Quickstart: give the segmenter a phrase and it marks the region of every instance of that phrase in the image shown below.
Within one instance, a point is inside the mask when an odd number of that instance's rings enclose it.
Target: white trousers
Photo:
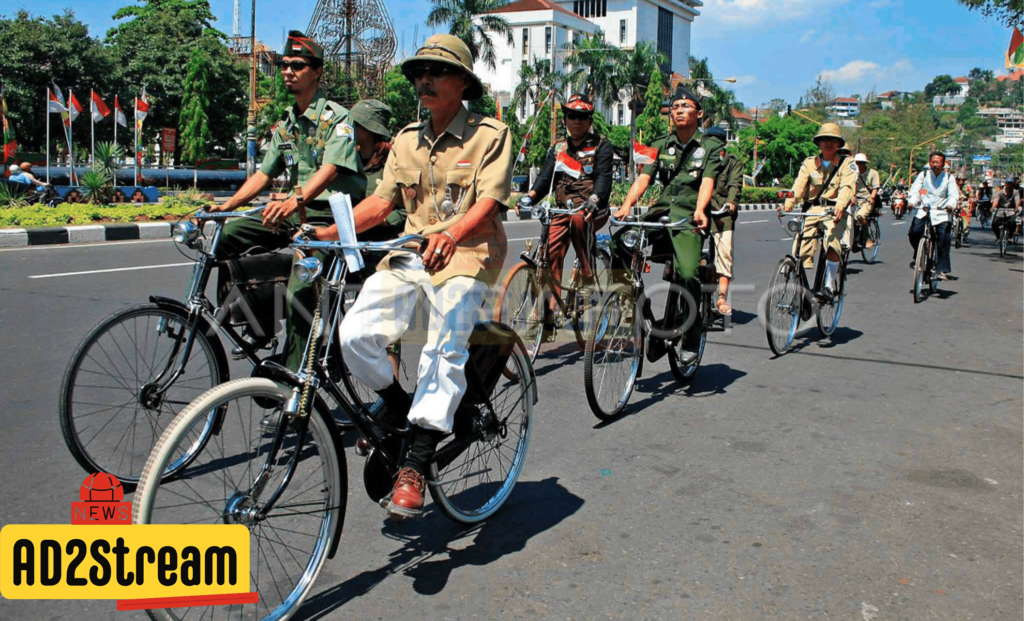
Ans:
[[[417,387],[409,415],[409,422],[420,427],[451,432],[455,411],[467,387],[465,368],[469,358],[468,342],[476,324],[487,319],[483,310],[491,289],[484,282],[468,277],[454,277],[435,288],[419,257],[396,257],[391,262],[391,269],[375,272],[365,283],[353,306],[340,325],[340,342],[345,360],[354,378],[375,390],[384,389],[394,381],[394,370],[385,348],[402,338],[404,344],[422,339],[423,347],[419,362]],[[413,325],[418,301],[422,303],[424,325]]]

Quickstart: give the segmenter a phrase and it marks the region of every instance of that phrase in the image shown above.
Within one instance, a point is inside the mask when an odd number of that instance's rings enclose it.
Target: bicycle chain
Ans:
[[[316,343],[319,336],[322,305],[322,279],[317,279],[316,290],[317,302],[312,322],[313,329],[308,346],[309,352],[305,365],[305,370],[306,380],[303,386],[302,393],[300,397],[299,406],[296,414],[301,417],[308,416],[307,406],[310,394],[314,383],[312,378],[315,364],[316,350]]]

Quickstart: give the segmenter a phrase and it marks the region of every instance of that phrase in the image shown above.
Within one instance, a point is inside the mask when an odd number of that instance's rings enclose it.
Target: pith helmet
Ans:
[[[860,163],[862,162],[866,164],[870,162],[870,161],[867,156],[863,153],[858,153],[855,157],[855,162]]]
[[[813,140],[815,144],[818,144],[819,140],[826,137],[839,139],[841,147],[845,145],[845,140],[838,125],[834,123],[826,123],[821,126],[819,131],[815,136]]]
[[[409,70],[417,64],[423,62],[436,62],[450,65],[460,68],[469,77],[469,82],[463,96],[464,100],[472,100],[479,99],[483,94],[483,86],[480,80],[473,71],[473,60],[470,50],[462,40],[450,34],[435,34],[428,39],[415,55],[402,61],[401,66],[404,75],[410,82],[414,81]]]

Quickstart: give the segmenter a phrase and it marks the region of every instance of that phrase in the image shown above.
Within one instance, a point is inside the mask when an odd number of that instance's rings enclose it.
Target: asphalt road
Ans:
[[[988,231],[974,230],[975,243],[953,253],[955,279],[922,304],[912,303],[906,224],[883,219],[882,263],[867,266],[855,259],[840,328],[830,340],[819,341],[812,323],[798,334],[798,350],[774,360],[756,312],[774,266],[789,247],[773,214],[744,213],[737,234],[736,325],[711,336],[702,366],[690,387],[676,385],[665,360],[646,367],[625,417],[600,425],[585,404],[581,355],[569,348],[543,354],[537,365],[540,393],[527,466],[509,502],[492,520],[465,532],[433,510],[422,520],[391,525],[361,491],[360,459],[349,451],[350,503],[339,555],[327,564],[299,618],[334,619],[403,618],[720,619],[1019,620],[1022,616],[1024,450],[1022,446],[1024,281],[1020,247],[1001,260]],[[61,375],[75,345],[106,315],[155,293],[180,298],[189,272],[170,241],[0,250],[0,374],[3,378],[0,523],[66,523],[84,473],[65,448],[55,416]],[[112,601],[0,601],[0,619],[83,619],[142,618],[135,613],[116,613]],[[516,256],[536,223],[508,224]]]

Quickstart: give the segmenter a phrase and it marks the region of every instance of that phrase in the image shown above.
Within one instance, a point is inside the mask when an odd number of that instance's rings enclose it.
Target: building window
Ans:
[[[658,14],[657,41],[657,49],[668,59],[668,66],[661,69],[665,72],[671,66],[673,43],[673,14],[669,11],[663,8],[659,7]]]
[[[529,52],[529,28],[522,28],[522,45],[523,57],[528,56]]]
[[[617,125],[621,126],[625,124],[624,119],[624,112],[625,106],[621,103],[617,105]]]
[[[621,19],[619,23],[620,39],[620,44],[626,44],[627,40],[627,19]]]
[[[573,5],[573,12],[578,15],[585,18],[600,17],[605,17],[607,13],[607,0],[574,0]]]
[[[545,29],[545,53],[550,55],[552,47],[552,27],[548,25]]]

